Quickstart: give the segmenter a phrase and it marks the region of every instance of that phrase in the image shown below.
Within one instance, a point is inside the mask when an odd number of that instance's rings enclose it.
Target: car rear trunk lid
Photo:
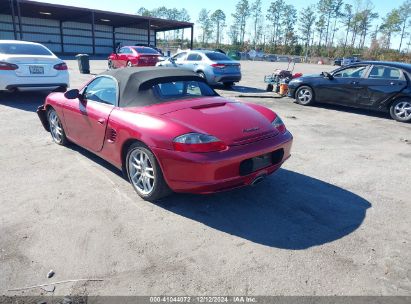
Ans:
[[[226,60],[222,61],[214,61],[211,65],[213,68],[219,72],[224,73],[236,73],[240,72],[240,64],[237,62],[236,62],[229,60]]]
[[[138,58],[138,64],[141,65],[155,65],[158,61],[158,55],[154,55],[140,54]]]
[[[59,71],[53,68],[55,67],[53,66],[61,62],[54,57],[48,56],[41,56],[19,55],[9,56],[6,61],[10,63],[17,64],[18,68],[15,72],[17,76],[22,77],[52,77],[57,75]]]
[[[212,135],[217,137],[228,145],[243,145],[270,137],[276,136],[278,132],[267,119],[267,118],[257,111],[244,104],[235,102],[224,102],[207,103],[188,107],[164,114],[166,116],[191,129],[196,132]]]

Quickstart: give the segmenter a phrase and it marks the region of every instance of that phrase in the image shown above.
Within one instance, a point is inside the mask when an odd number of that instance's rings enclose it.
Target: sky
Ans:
[[[203,8],[212,11],[217,9],[221,9],[226,13],[228,24],[230,23],[231,15],[234,11],[238,0],[210,0],[204,1],[182,0],[152,0],[146,1],[124,0],[91,0],[87,1],[83,0],[67,0],[63,1],[59,0],[37,0],[44,2],[97,9],[125,13],[135,13],[142,6],[148,9],[152,9],[161,6],[165,6],[169,8],[186,8],[191,17],[191,22],[197,23],[199,11]],[[373,4],[380,17],[385,17],[390,10],[397,8],[402,4],[403,0],[370,0]],[[288,4],[292,4],[299,10],[309,5],[317,3],[319,0],[284,0]],[[262,0],[263,6],[263,11],[268,9],[269,5],[273,1],[269,0]],[[393,47],[397,46],[399,39],[393,39]],[[356,0],[346,0],[343,2],[353,4]],[[249,0],[249,2],[253,2],[253,0]]]

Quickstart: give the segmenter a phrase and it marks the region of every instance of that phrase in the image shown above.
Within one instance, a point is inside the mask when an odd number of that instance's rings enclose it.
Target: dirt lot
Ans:
[[[1,94],[0,107],[1,144],[0,149],[0,294],[22,294],[8,289],[70,279],[101,278],[100,282],[81,282],[57,285],[55,294],[149,295],[411,295],[411,201],[410,196],[411,174],[411,125],[394,122],[386,115],[332,106],[302,107],[285,98],[242,98],[269,107],[278,112],[295,138],[292,157],[281,170],[255,187],[206,196],[176,194],[156,204],[142,201],[118,171],[104,161],[76,146],[62,147],[52,143],[51,136],[44,131],[34,111],[42,102],[44,94]],[[236,98],[241,93],[259,93],[264,89],[263,76],[282,64],[259,62],[243,62],[242,67],[244,80],[232,91],[218,90],[222,95]],[[72,87],[77,87],[91,76],[78,74],[75,63],[70,61]],[[328,66],[298,64],[295,71],[310,73],[333,69]],[[104,71],[106,61],[91,61],[92,73]],[[31,289],[24,294],[39,295],[42,289]],[[46,274],[52,268],[57,274],[48,280]]]

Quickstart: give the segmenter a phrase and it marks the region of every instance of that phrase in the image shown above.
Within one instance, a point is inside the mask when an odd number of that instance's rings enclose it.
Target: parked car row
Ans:
[[[360,108],[389,112],[392,118],[398,121],[405,122],[411,122],[411,65],[391,62],[360,62],[357,57],[341,58],[342,67],[330,73],[324,73],[320,75],[308,75],[294,79],[288,84],[289,95],[297,100],[301,105],[309,105],[315,102],[333,103]],[[59,91],[65,91],[69,85],[69,77],[67,65],[43,45],[37,43],[8,40],[1,40],[0,45],[0,91],[48,90]],[[213,85],[221,83],[228,87],[241,80],[241,64],[220,51],[198,50],[186,50],[164,60],[160,61],[161,55],[158,51],[150,47],[140,46],[123,46],[109,56],[108,61],[109,69],[138,66],[176,67],[194,72],[201,77],[209,84]]]

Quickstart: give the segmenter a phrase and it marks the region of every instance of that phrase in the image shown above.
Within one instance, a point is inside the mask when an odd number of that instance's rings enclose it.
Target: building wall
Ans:
[[[61,23],[63,36],[60,35],[60,21],[47,19],[22,17],[22,40],[42,43],[55,53],[71,54],[84,53],[93,54],[92,23],[83,23],[67,21]],[[113,44],[113,26],[95,24],[95,54],[106,55],[113,51],[113,46],[120,42],[124,45],[147,44],[147,29],[142,29],[130,27],[123,27],[115,28],[115,40]],[[13,25],[11,15],[0,14],[0,39],[14,39]],[[150,31],[150,44],[155,45],[155,31]],[[18,16],[15,19],[18,40],[20,38],[20,29],[18,23]],[[61,43],[63,41],[63,50]]]

